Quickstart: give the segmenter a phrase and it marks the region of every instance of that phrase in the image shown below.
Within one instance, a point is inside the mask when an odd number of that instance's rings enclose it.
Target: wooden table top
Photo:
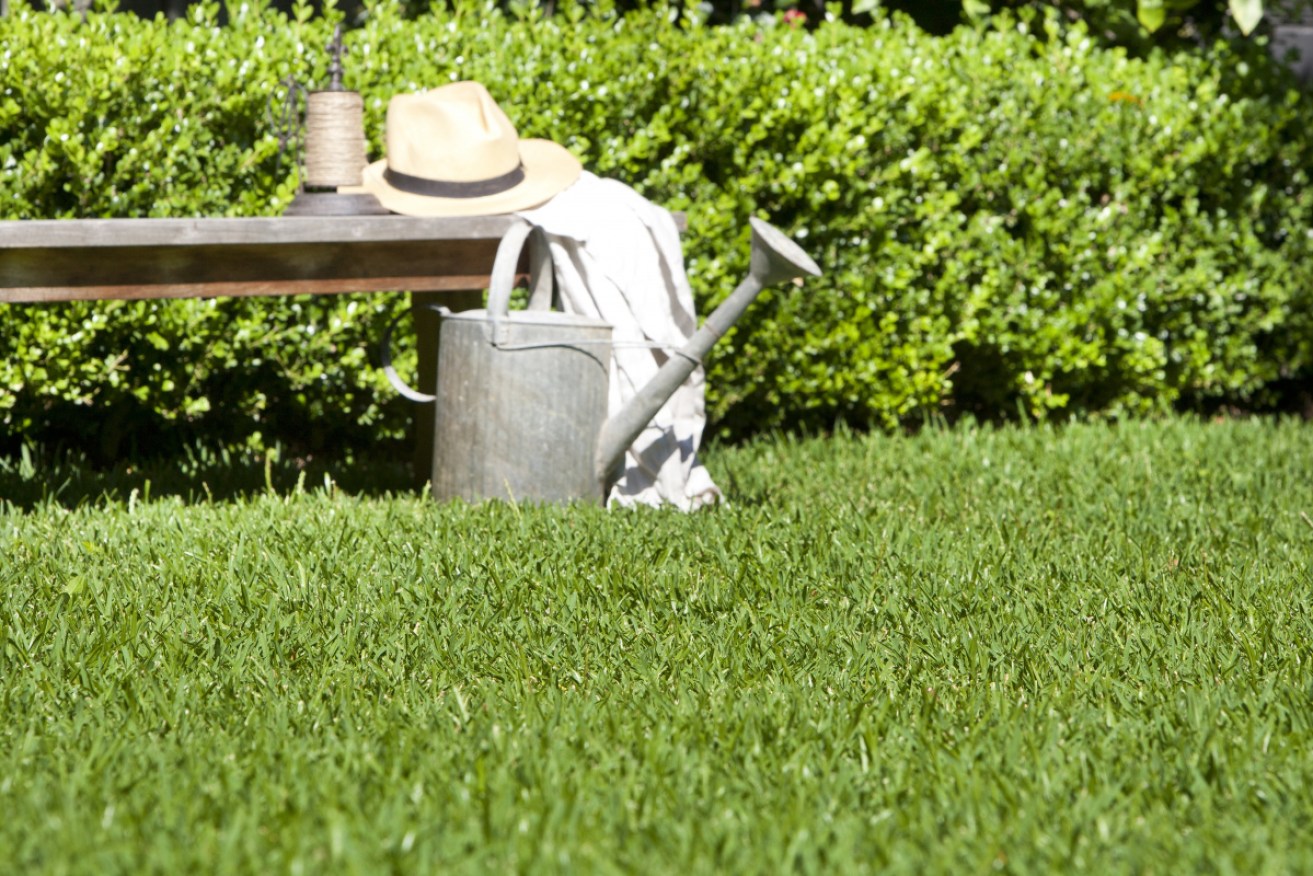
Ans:
[[[88,300],[339,293],[357,291],[446,291],[484,289],[498,243],[514,219],[509,215],[450,218],[423,218],[394,215],[176,219],[170,218],[0,221],[0,303]]]
[[[225,218],[133,218],[0,221],[0,250],[59,248],[110,249],[141,246],[258,245],[408,241],[424,240],[449,241],[500,239],[513,221],[512,215],[428,218],[394,215]]]

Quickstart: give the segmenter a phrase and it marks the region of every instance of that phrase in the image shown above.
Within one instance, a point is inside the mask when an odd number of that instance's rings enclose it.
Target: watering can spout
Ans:
[[[752,244],[749,274],[720,306],[708,316],[704,323],[682,348],[674,352],[653,378],[617,413],[604,423],[598,441],[595,462],[598,481],[605,485],[626,451],[664,404],[701,363],[702,359],[747,309],[764,287],[804,276],[819,276],[821,271],[814,261],[793,241],[782,232],[764,221],[751,217]]]

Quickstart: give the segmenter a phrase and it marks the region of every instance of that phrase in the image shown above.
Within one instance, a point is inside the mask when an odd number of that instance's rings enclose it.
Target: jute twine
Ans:
[[[305,145],[306,185],[313,187],[332,187],[358,185],[362,182],[362,171],[366,163],[363,127],[363,101],[360,93],[348,91],[323,91],[310,93],[307,100]]]

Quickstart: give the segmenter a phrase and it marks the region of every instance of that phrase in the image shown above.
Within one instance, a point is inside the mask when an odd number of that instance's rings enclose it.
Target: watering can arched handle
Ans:
[[[546,236],[542,229],[521,219],[515,219],[498,246],[490,281],[488,312],[491,318],[494,343],[504,342],[499,317],[508,316],[511,292],[515,282],[520,256],[526,240],[530,240],[530,284],[531,292],[528,310],[545,310],[551,307],[552,281],[552,261]],[[380,359],[385,376],[400,395],[416,403],[430,403],[436,401],[436,395],[421,392],[408,385],[392,364],[391,339],[400,321],[407,315],[403,313],[390,322],[380,339]],[[431,304],[422,306],[444,317],[452,313],[447,307]]]
[[[499,320],[508,315],[511,293],[515,283],[520,256],[526,240],[530,240],[530,285],[531,291],[528,310],[544,310],[550,308],[552,287],[552,261],[545,232],[541,228],[518,218],[503,237],[497,251],[490,279],[487,310],[492,326],[494,344],[504,343]]]

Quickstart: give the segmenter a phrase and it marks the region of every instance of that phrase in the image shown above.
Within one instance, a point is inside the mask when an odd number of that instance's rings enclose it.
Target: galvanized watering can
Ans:
[[[516,225],[503,237],[493,267],[487,309],[452,313],[444,308],[439,337],[436,396],[425,396],[403,385],[388,364],[389,377],[402,393],[415,401],[435,401],[435,434],[431,485],[434,498],[474,501],[491,498],[545,502],[580,500],[603,502],[628,447],[765,286],[821,272],[814,262],[790,239],[773,226],[753,218],[750,274],[681,349],[675,350],[653,378],[614,417],[607,418],[612,328],[606,322],[545,309],[550,306],[550,278],[538,281],[528,310],[509,312],[508,305],[521,251],[528,236],[543,233],[524,222]],[[541,277],[548,257],[544,239],[535,248],[535,273]]]

